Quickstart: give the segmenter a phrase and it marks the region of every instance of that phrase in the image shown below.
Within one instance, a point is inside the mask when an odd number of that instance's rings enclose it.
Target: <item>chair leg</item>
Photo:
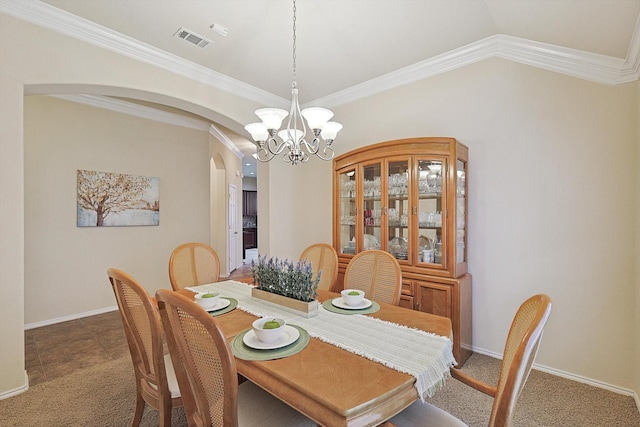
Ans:
[[[168,402],[164,402],[161,400],[158,402],[160,406],[160,427],[171,427],[171,412],[173,408],[170,397]]]
[[[132,427],[137,427],[140,425],[144,410],[145,404],[145,402],[139,390],[137,390],[136,395],[136,405],[134,415],[132,422]]]
[[[160,427],[171,427],[172,407],[169,405],[162,405],[159,411],[160,421],[159,423]]]

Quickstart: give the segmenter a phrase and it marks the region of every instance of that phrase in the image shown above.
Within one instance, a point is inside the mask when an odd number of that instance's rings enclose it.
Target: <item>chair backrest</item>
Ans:
[[[190,425],[207,426],[237,426],[238,422],[237,406],[238,382],[236,365],[229,344],[214,319],[193,301],[170,290],[159,290],[156,294],[163,324],[167,333],[167,342],[173,361],[179,360],[179,364],[174,363],[177,378],[182,393],[185,412]]]
[[[319,271],[321,271],[320,280],[318,287],[319,290],[326,290],[331,291],[337,279],[338,271],[338,259],[336,251],[331,245],[324,243],[317,243],[307,247],[302,253],[299,260],[306,260],[312,264],[313,272],[313,279],[315,280]]]
[[[399,263],[390,253],[380,250],[368,250],[359,253],[352,258],[346,269],[344,279],[344,289],[358,289],[365,292],[366,297],[375,301],[398,305],[400,301],[401,288],[402,284],[401,269]]]
[[[206,244],[194,242],[190,242],[181,245],[174,249],[170,257],[169,264],[169,277],[173,290],[179,290],[189,286],[195,286],[208,283],[218,282],[220,273],[220,265],[219,258],[215,250]]]
[[[137,386],[145,400],[157,409],[164,407],[171,408],[171,394],[167,380],[163,346],[163,330],[158,308],[145,289],[131,277],[122,271],[113,268],[108,270],[108,274],[116,299],[121,316],[134,368]]]
[[[519,308],[514,318],[509,332],[504,351],[503,359],[490,421],[490,427],[500,427],[510,425],[516,402],[528,377],[540,343],[544,328],[551,311],[551,299],[546,295],[540,294],[527,299]]]

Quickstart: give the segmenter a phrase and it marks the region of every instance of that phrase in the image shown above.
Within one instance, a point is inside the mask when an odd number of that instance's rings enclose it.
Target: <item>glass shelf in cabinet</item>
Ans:
[[[408,229],[409,227],[410,226],[397,224],[393,225],[394,224],[389,224],[388,226],[389,228],[398,229]]]
[[[436,192],[428,193],[421,193],[423,192],[419,193],[419,199],[435,199],[443,197],[441,192],[434,193]]]

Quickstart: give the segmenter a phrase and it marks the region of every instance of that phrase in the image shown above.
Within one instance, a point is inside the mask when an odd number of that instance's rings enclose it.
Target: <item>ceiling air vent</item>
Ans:
[[[191,31],[183,27],[181,27],[174,35],[174,37],[180,38],[197,46],[203,48],[212,42],[199,35],[198,35]]]

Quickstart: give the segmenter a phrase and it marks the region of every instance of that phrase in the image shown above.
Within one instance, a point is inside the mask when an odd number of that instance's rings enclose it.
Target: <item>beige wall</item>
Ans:
[[[0,302],[0,372],[0,396],[4,393],[16,393],[25,389],[28,380],[24,368],[24,291],[23,287],[24,267],[24,186],[23,147],[21,143],[23,136],[23,118],[22,114],[23,94],[23,87],[20,82],[2,74],[0,66],[0,272]]]
[[[639,387],[628,367],[638,367],[638,289],[636,240],[638,196],[638,106],[637,83],[609,87],[497,59],[493,59],[335,108],[336,118],[346,125],[334,144],[339,153],[367,144],[404,137],[437,135],[454,136],[470,147],[469,180],[469,261],[474,280],[474,344],[478,350],[500,355],[511,318],[519,303],[533,293],[548,292],[555,304],[537,362],[553,370],[625,390]],[[8,275],[0,276],[0,294],[19,303],[23,294],[21,205],[12,210],[4,203],[21,204],[22,175],[21,98],[22,85],[72,83],[87,85],[80,89],[109,92],[115,87],[139,91],[142,98],[158,98],[198,108],[213,117],[216,113],[237,124],[250,122],[254,104],[191,81],[0,15],[0,82],[3,93],[0,102],[2,155],[0,173],[0,222],[3,228],[0,263]],[[310,241],[331,241],[331,165],[314,159],[309,164],[295,167],[279,164],[259,165],[259,204],[261,223],[259,252],[295,258]],[[16,388],[16,371],[23,370],[22,342],[16,329],[22,328],[22,312],[17,303],[10,313],[0,309],[0,337],[3,341],[0,393]],[[18,45],[8,41],[17,33],[23,34]]]
[[[129,273],[152,293],[159,288],[170,288],[167,271],[168,257],[175,246],[186,241],[210,242],[208,132],[174,126],[48,97],[25,97],[25,323],[30,324],[116,306],[106,275],[106,268],[116,267]],[[160,226],[136,227],[76,227],[76,173],[79,169],[160,177]]]
[[[79,93],[120,96],[161,103],[195,113],[231,128],[242,128],[237,124],[250,121],[253,112],[259,105],[193,80],[78,41],[24,22],[0,13],[0,90],[0,142],[2,155],[0,161],[0,232],[0,265],[4,273],[0,276],[0,293],[3,301],[13,301],[11,305],[0,309],[0,339],[2,343],[0,370],[0,398],[21,391],[25,387],[23,330],[25,323],[25,258],[30,257],[22,250],[25,243],[24,225],[23,144],[23,94]],[[15,34],[23,34],[17,44]]]
[[[483,351],[501,354],[510,321],[519,303],[534,293],[548,293],[555,304],[536,363],[550,368],[628,389],[635,388],[628,369],[638,359],[635,340],[636,241],[637,171],[637,84],[609,87],[498,59],[493,59],[337,108],[335,118],[349,121],[335,147],[345,151],[368,143],[413,136],[433,135],[452,136],[469,146],[469,264],[473,279],[473,345]]]
[[[346,125],[334,144],[339,154],[370,143],[414,136],[453,136],[470,147],[469,176],[469,264],[473,279],[473,343],[478,351],[500,356],[512,317],[520,303],[531,295],[543,292],[552,298],[554,305],[537,361],[549,371],[628,391],[637,387],[628,367],[637,365],[636,291],[638,287],[636,272],[636,209],[638,197],[637,84],[609,87],[498,59],[493,59],[335,108],[335,118]],[[271,211],[270,233],[287,238],[272,240],[271,251],[289,256],[298,253],[302,244],[299,237],[312,233],[317,240],[331,240],[330,194],[331,182],[327,164],[316,161],[299,168],[272,168],[269,199]],[[290,212],[287,223],[273,219],[276,212]],[[279,184],[287,181],[289,191]]]
[[[636,316],[635,320],[636,330],[635,342],[636,346],[635,361],[635,393],[636,404],[640,409],[640,267],[640,197],[636,197],[636,255],[635,261],[636,283],[636,293],[635,304]],[[636,182],[637,188],[640,188],[640,149],[637,149],[637,156],[638,168],[636,171]],[[636,144],[640,148],[640,107],[637,112],[638,133],[636,136],[637,141]],[[637,93],[638,98],[637,105],[640,105],[640,84]]]
[[[211,210],[210,214],[212,231],[211,244],[218,254],[221,264],[221,275],[227,275],[242,264],[242,192],[241,159],[211,136],[210,155],[212,159],[211,190]],[[228,233],[229,197],[230,190],[229,184],[235,186],[236,209],[235,222],[237,234]],[[231,266],[229,254],[231,238],[235,240],[235,266]]]
[[[258,245],[260,255],[277,256],[281,258],[298,259],[303,249],[313,243],[320,242],[332,243],[332,205],[331,180],[332,162],[323,162],[316,158],[303,165],[292,166],[277,158],[266,164],[258,164],[258,214],[260,223]],[[268,224],[265,230],[263,224]]]

